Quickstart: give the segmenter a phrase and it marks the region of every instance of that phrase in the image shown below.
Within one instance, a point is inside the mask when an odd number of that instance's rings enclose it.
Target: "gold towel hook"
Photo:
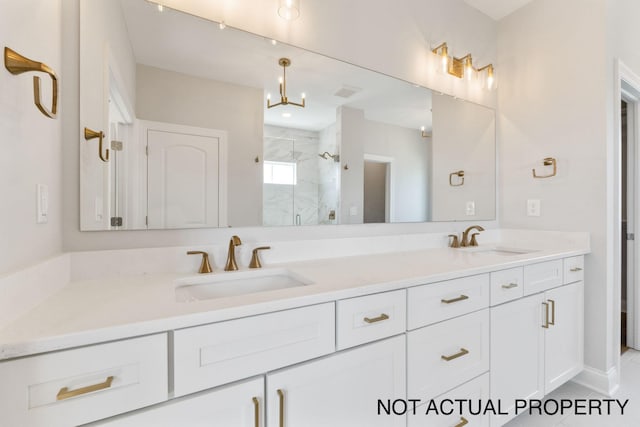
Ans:
[[[49,75],[52,80],[52,106],[50,111],[41,103],[40,77],[36,76],[33,77],[34,93],[34,102],[38,109],[46,116],[55,120],[57,114],[58,80],[56,74],[50,67],[43,63],[31,60],[21,55],[9,48],[5,46],[4,53],[5,68],[11,73],[15,75],[21,74],[27,72],[43,72]]]
[[[548,157],[543,160],[543,165],[546,166],[552,166],[553,170],[551,174],[543,175],[537,175],[536,170],[532,168],[532,173],[534,178],[547,178],[555,176],[557,173],[557,162],[555,158],[551,157]]]
[[[465,174],[463,170],[462,170],[450,173],[449,178],[449,185],[455,187],[464,185],[464,176]],[[456,184],[453,184],[453,176],[457,176],[461,179],[460,183]]]
[[[99,139],[99,145],[98,150],[99,158],[104,162],[108,162],[109,158],[110,150],[108,149],[104,150],[107,151],[103,157],[103,146],[104,132],[100,131],[101,132],[95,131],[85,127],[84,130],[84,137],[86,141],[88,141],[97,138]]]

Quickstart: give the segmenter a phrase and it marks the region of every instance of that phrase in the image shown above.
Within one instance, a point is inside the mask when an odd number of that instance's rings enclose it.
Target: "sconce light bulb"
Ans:
[[[159,12],[163,12],[164,8],[163,5],[159,4],[158,3],[157,8]]]
[[[306,94],[304,93],[302,93],[301,96],[302,99],[305,99],[306,98]]]
[[[489,90],[493,90],[495,83],[494,71],[492,66],[490,66],[487,71],[487,87]]]
[[[467,80],[467,81],[471,81],[473,74],[474,70],[471,57],[470,56],[466,59],[465,63],[464,74]]]
[[[422,126],[420,130],[423,132],[425,131],[425,126]]]
[[[283,82],[283,78],[281,75],[278,79],[279,84],[282,84]]]
[[[277,46],[277,41],[274,39],[272,39],[271,42],[271,44],[275,46],[276,44]]]
[[[271,95],[269,92],[267,95],[267,100],[271,100]]]

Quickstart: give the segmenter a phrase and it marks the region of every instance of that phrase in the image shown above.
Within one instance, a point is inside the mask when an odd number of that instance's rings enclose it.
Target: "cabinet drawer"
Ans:
[[[399,290],[338,301],[336,308],[336,322],[337,346],[339,350],[402,333],[406,330],[406,290]]]
[[[335,317],[334,302],[256,316],[174,331],[174,395],[179,396],[227,383],[331,353],[335,350]]]
[[[544,291],[548,289],[562,285],[563,281],[562,274],[563,268],[563,264],[562,260],[556,260],[524,266],[524,294],[525,296]]]
[[[473,410],[477,411],[478,402],[487,402],[490,396],[489,389],[489,373],[486,373],[456,388],[441,395],[434,399],[438,408],[442,408],[442,410],[448,412],[453,411],[450,415],[442,414],[435,414],[431,411],[427,413],[428,404],[426,403],[417,408],[415,414],[411,413],[408,419],[408,427],[422,427],[426,426],[435,427],[448,427],[457,426],[462,424],[469,427],[489,427],[489,416],[481,414],[472,416],[469,412],[469,406],[466,402],[471,402],[473,406]],[[463,401],[462,412],[456,401]],[[465,419],[467,424],[463,424]]]
[[[413,398],[430,399],[467,381],[489,370],[489,309],[483,310],[417,330],[408,333],[408,395]]]
[[[0,412],[1,424],[8,426],[44,426],[49,427],[79,425],[167,400],[168,391],[167,340],[166,333],[151,336],[40,355],[6,362],[0,364]]]
[[[408,291],[408,329],[414,329],[454,317],[469,313],[489,306],[489,274],[483,274],[411,288]]]
[[[564,284],[567,284],[584,280],[584,256],[575,256],[577,257],[566,258],[563,260],[564,266]]]
[[[491,306],[496,305],[515,299],[522,297],[524,293],[523,278],[523,268],[520,267],[510,269],[492,272],[490,276],[491,286]]]
[[[86,427],[172,427],[180,426],[189,427],[206,427],[210,426],[233,427],[251,427],[264,425],[264,378],[260,377],[251,380],[206,391],[190,396],[171,400],[165,403],[87,425]]]

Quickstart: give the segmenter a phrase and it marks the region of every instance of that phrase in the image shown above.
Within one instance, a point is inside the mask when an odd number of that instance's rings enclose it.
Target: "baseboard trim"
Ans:
[[[585,366],[583,371],[576,376],[572,381],[578,384],[593,390],[599,393],[610,397],[616,392],[619,387],[619,379],[616,367],[612,367],[607,372],[587,366]]]

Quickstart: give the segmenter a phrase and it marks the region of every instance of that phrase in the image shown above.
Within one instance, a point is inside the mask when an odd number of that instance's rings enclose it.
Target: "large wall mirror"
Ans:
[[[142,0],[81,0],[80,90],[81,126],[81,230],[114,230],[406,222],[486,220],[495,219],[495,114],[492,109],[443,95],[409,83],[318,54],[218,24]]]

